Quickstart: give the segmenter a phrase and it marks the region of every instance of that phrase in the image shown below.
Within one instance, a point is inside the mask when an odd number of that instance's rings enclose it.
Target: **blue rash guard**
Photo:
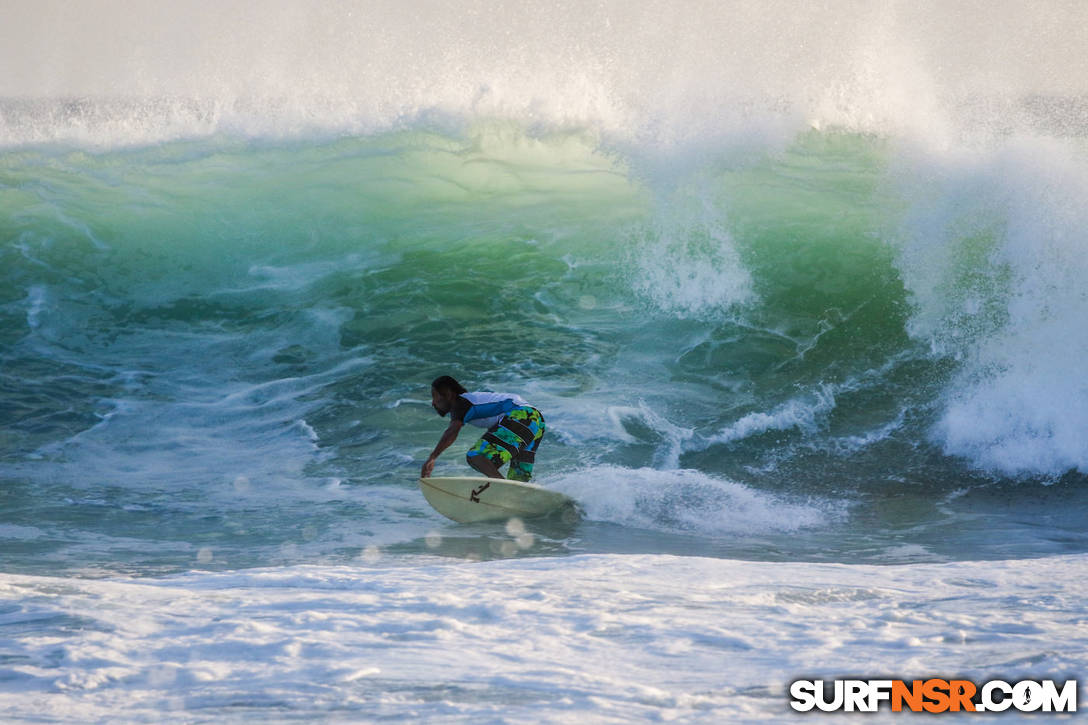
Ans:
[[[488,429],[467,454],[468,458],[485,455],[496,467],[509,463],[508,479],[526,482],[531,478],[536,451],[544,434],[545,426],[542,414],[521,397],[513,394],[486,392],[467,392],[458,395],[449,411],[451,419]]]
[[[484,428],[489,428],[497,423],[511,411],[516,408],[531,408],[530,404],[518,395],[513,394],[489,392],[467,392],[459,395],[454,402],[450,412],[451,420],[456,420]]]

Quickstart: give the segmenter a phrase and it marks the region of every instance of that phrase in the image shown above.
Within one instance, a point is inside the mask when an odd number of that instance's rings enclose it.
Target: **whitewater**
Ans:
[[[471,722],[792,721],[787,689],[798,678],[1080,679],[1088,664],[1088,327],[1088,57],[1088,11],[1081,4],[901,3],[598,3],[184,2],[161,6],[10,1],[0,32],[0,704],[4,722],[418,721]],[[446,424],[430,408],[429,382],[449,373],[472,389],[518,392],[548,419],[533,481],[576,499],[580,516],[459,526],[425,503],[415,478]],[[465,435],[439,461],[434,475],[468,475]]]

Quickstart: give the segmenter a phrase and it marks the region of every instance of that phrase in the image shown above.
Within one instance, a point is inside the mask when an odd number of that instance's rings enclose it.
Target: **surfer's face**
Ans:
[[[444,392],[440,392],[432,387],[432,406],[440,417],[448,414],[452,407],[452,396],[449,391]]]

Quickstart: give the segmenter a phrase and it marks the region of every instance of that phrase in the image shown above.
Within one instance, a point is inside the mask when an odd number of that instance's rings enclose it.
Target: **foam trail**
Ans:
[[[799,503],[691,469],[660,470],[648,468],[633,469],[611,466],[601,466],[545,479],[543,484],[564,492],[576,499],[591,520],[661,531],[720,537],[791,531],[824,525],[842,514],[833,504],[815,502]]]
[[[718,432],[700,441],[701,445],[727,444],[769,431],[780,431],[798,428],[805,432],[811,432],[817,424],[818,419],[835,408],[835,396],[831,386],[822,386],[811,399],[792,399],[778,406],[769,412],[759,411],[747,414]]]

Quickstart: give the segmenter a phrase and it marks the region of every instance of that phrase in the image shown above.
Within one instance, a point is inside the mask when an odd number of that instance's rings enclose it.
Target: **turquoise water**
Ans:
[[[917,233],[912,219],[934,202],[918,189],[934,171],[903,166],[901,150],[889,139],[843,131],[803,130],[782,150],[713,157],[667,172],[587,128],[536,130],[503,120],[332,138],[265,140],[218,136],[97,152],[55,145],[11,148],[0,157],[3,348],[3,525],[9,570],[34,573],[94,570],[155,573],[189,569],[198,553],[214,568],[353,559],[369,546],[406,554],[427,552],[424,535],[440,521],[415,490],[416,472],[443,427],[429,408],[428,381],[452,373],[472,389],[517,390],[545,411],[550,429],[537,466],[539,480],[581,500],[585,518],[575,529],[542,530],[536,554],[607,551],[669,552],[766,559],[891,562],[1013,557],[1085,551],[1084,443],[1066,441],[1083,411],[1083,387],[1062,354],[1016,345],[1044,320],[1083,345],[1075,308],[1016,320],[1029,281],[1015,255],[1017,210],[994,205],[996,180],[972,169],[976,188],[944,223],[938,255],[932,228]],[[1018,365],[1026,366],[1020,385],[1066,385],[1037,399],[1042,410],[1025,411],[1002,392]],[[470,531],[450,555],[492,557],[487,533]],[[440,460],[439,473],[464,475],[465,438]],[[1048,281],[1057,305],[1077,294],[1059,278]],[[1004,339],[1006,358],[993,362],[987,344]],[[960,421],[957,406],[975,406],[975,420]]]
[[[1066,681],[1084,673],[1088,495],[1088,295],[1088,54],[1088,7],[1063,0],[1027,6],[936,2],[567,2],[173,2],[7,0],[0,32],[0,708],[15,722],[375,721],[509,722],[760,722],[793,718],[786,691],[795,679],[887,676]],[[581,517],[459,526],[426,505],[415,478],[445,426],[430,407],[428,384],[447,373],[471,388],[519,393],[545,413],[536,482],[576,499]],[[465,433],[437,464],[436,475],[467,475]]]

